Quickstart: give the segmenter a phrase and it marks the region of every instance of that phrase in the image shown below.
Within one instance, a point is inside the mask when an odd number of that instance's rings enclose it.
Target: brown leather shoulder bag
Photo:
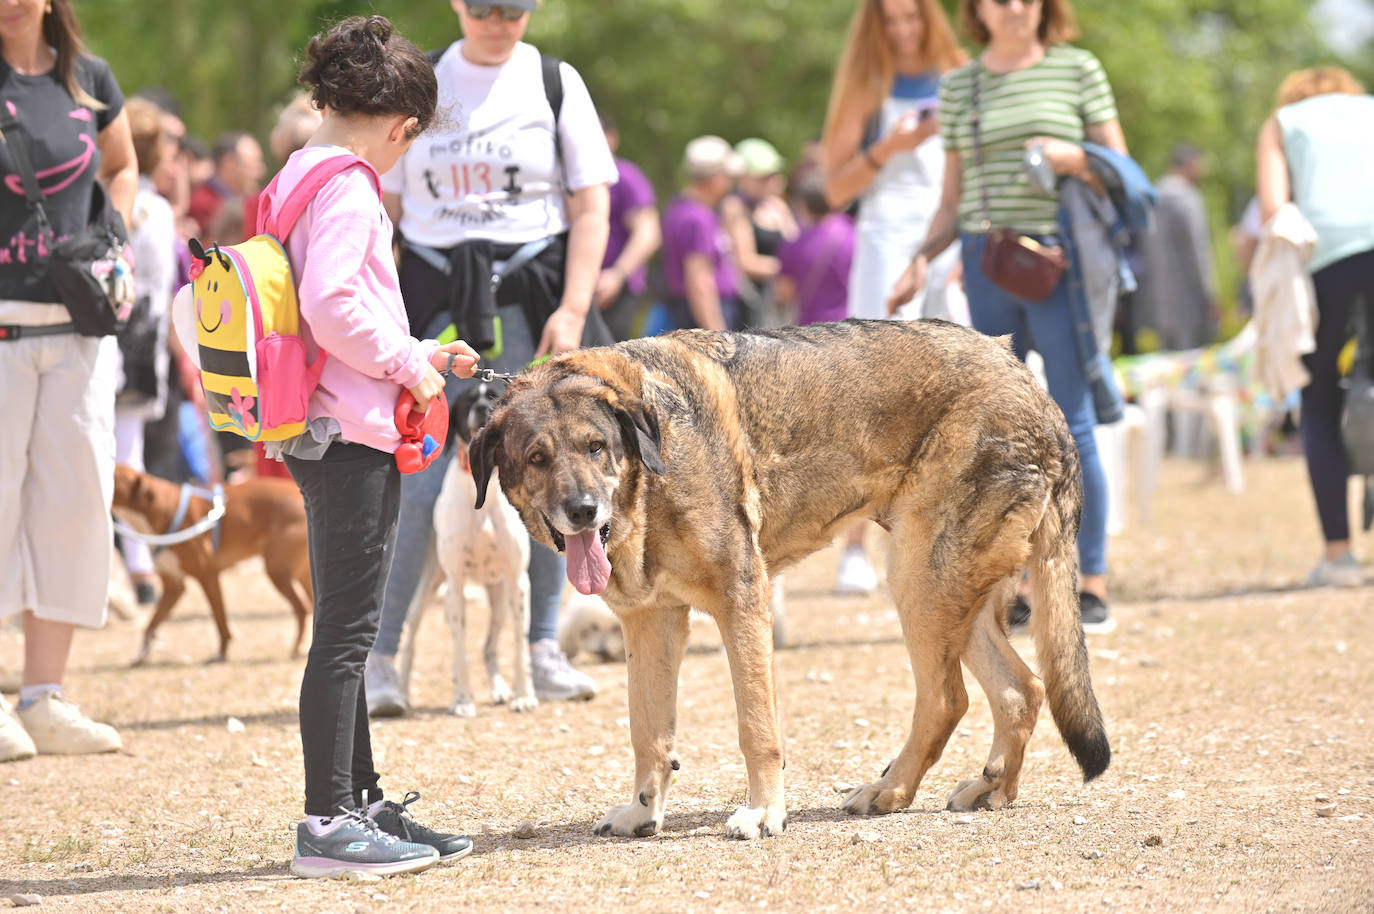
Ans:
[[[989,194],[985,176],[979,175],[984,178],[981,188],[983,214],[981,228],[988,238],[979,264],[985,276],[1001,289],[1023,300],[1038,302],[1047,300],[1053,292],[1067,266],[1067,258],[1062,247],[1042,244],[1034,239],[1008,228],[991,228]],[[971,123],[976,163],[982,173],[984,164],[980,125],[981,117],[980,102],[981,64],[975,60],[973,78]]]

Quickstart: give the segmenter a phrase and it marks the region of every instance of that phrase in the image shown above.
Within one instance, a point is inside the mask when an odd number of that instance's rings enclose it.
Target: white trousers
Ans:
[[[104,624],[112,546],[110,509],[113,491],[115,378],[119,351],[114,336],[96,338],[62,334],[0,342],[0,618],[28,609],[44,620],[96,627]]]

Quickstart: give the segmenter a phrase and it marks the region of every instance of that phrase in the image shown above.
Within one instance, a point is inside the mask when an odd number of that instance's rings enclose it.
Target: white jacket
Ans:
[[[1318,317],[1314,286],[1307,265],[1316,245],[1316,232],[1292,202],[1284,204],[1263,229],[1248,273],[1254,302],[1254,325],[1257,333],[1255,369],[1258,378],[1278,403],[1284,402],[1292,392],[1302,389],[1311,379],[1300,357],[1316,350],[1315,333]]]

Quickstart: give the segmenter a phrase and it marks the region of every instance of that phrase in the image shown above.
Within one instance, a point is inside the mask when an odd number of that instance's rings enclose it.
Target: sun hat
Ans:
[[[785,169],[785,161],[776,148],[766,140],[754,137],[741,140],[733,149],[742,161],[745,174],[758,177],[782,173]]]
[[[686,147],[684,157],[684,165],[690,177],[695,178],[709,177],[722,173],[732,176],[737,176],[742,172],[743,162],[727,141],[718,136],[706,135],[691,140]]]

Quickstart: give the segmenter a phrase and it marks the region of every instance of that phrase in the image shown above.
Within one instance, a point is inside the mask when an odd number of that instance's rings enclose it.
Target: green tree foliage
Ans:
[[[791,160],[822,127],[833,71],[853,5],[829,0],[769,0],[748,6],[712,0],[637,0],[620,4],[592,0],[547,0],[531,24],[527,39],[578,66],[599,105],[618,121],[624,153],[640,163],[664,195],[676,186],[682,146],[693,136],[713,132],[733,141],[752,135],[767,137]],[[1081,0],[1076,4],[1085,46],[1101,57],[1112,81],[1131,151],[1151,175],[1161,174],[1175,142],[1189,141],[1208,153],[1212,171],[1205,188],[1220,240],[1252,192],[1254,134],[1272,106],[1277,83],[1291,69],[1333,59],[1314,26],[1307,0]],[[166,87],[180,100],[189,129],[208,140],[227,128],[243,128],[265,137],[280,105],[293,91],[298,56],[310,34],[340,16],[378,11],[391,16],[400,30],[423,48],[438,47],[458,38],[458,22],[447,0],[408,0],[403,4],[356,0],[239,0],[231,6],[215,0],[78,0],[78,8],[90,47],[109,60],[127,93],[152,84]],[[1374,78],[1369,55],[1357,55],[1352,69]]]

